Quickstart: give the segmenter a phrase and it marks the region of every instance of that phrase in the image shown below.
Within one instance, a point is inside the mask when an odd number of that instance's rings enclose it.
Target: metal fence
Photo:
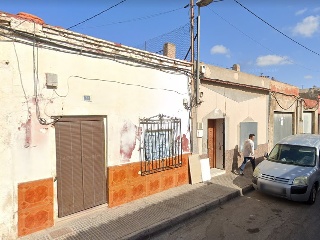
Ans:
[[[146,118],[140,119],[139,128],[142,132],[140,151],[141,167],[141,175],[145,175],[160,171],[182,166],[182,157],[181,124],[181,119],[173,118],[160,114],[150,118]]]
[[[154,38],[145,41],[145,42],[133,47],[143,50],[154,53],[163,54],[163,47],[165,43],[171,43],[175,44],[176,48],[176,59],[191,61],[191,39],[190,41],[191,36],[190,33],[191,25],[192,24],[188,23],[178,28]],[[195,58],[196,58],[197,43],[194,40]],[[194,27],[195,31],[195,37],[196,35],[196,31],[197,27],[196,22]],[[193,39],[196,40],[196,37]]]

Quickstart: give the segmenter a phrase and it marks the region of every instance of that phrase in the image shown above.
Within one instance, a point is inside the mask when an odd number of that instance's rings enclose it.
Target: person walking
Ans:
[[[255,134],[249,134],[249,139],[245,140],[243,147],[243,154],[244,160],[242,164],[239,169],[240,170],[239,173],[241,175],[243,175],[243,172],[247,162],[250,161],[252,166],[253,172],[255,168],[254,145],[254,142]]]

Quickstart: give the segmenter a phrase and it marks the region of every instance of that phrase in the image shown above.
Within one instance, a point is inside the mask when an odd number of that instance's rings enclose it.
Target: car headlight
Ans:
[[[260,169],[257,167],[256,167],[253,173],[253,177],[257,178],[260,177],[261,173],[260,174]]]
[[[293,185],[301,185],[299,186],[303,185],[303,186],[307,185],[307,180],[308,180],[307,176],[299,176],[301,177],[296,177],[293,181]]]

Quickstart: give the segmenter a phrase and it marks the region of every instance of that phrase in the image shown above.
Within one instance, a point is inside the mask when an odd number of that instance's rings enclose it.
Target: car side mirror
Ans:
[[[266,151],[264,154],[264,158],[268,158],[268,153]]]

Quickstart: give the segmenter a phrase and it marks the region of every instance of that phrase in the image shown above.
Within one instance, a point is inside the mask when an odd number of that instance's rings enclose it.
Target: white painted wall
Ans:
[[[107,165],[112,166],[121,164],[120,148],[121,130],[125,122],[134,127],[139,125],[139,118],[150,117],[160,114],[181,118],[182,122],[182,134],[186,134],[189,140],[188,125],[189,115],[183,106],[183,99],[188,98],[188,77],[181,74],[173,74],[144,67],[136,67],[110,60],[87,57],[75,54],[69,54],[11,42],[0,42],[0,95],[1,101],[0,130],[0,147],[1,159],[0,184],[0,238],[4,236],[15,238],[17,230],[17,189],[18,183],[47,178],[56,177],[55,129],[52,125],[41,125],[37,119],[34,95],[34,81],[38,82],[38,97],[40,117],[51,122],[50,116],[102,115],[107,117]],[[46,88],[46,73],[53,73],[58,75],[58,87],[56,91]],[[130,161],[139,161],[138,141],[137,140]],[[83,101],[83,95],[91,95],[92,102]],[[132,141],[130,133],[128,136],[122,136],[122,141]],[[35,79],[33,72],[34,62],[37,69]],[[55,213],[58,208],[55,204]]]

